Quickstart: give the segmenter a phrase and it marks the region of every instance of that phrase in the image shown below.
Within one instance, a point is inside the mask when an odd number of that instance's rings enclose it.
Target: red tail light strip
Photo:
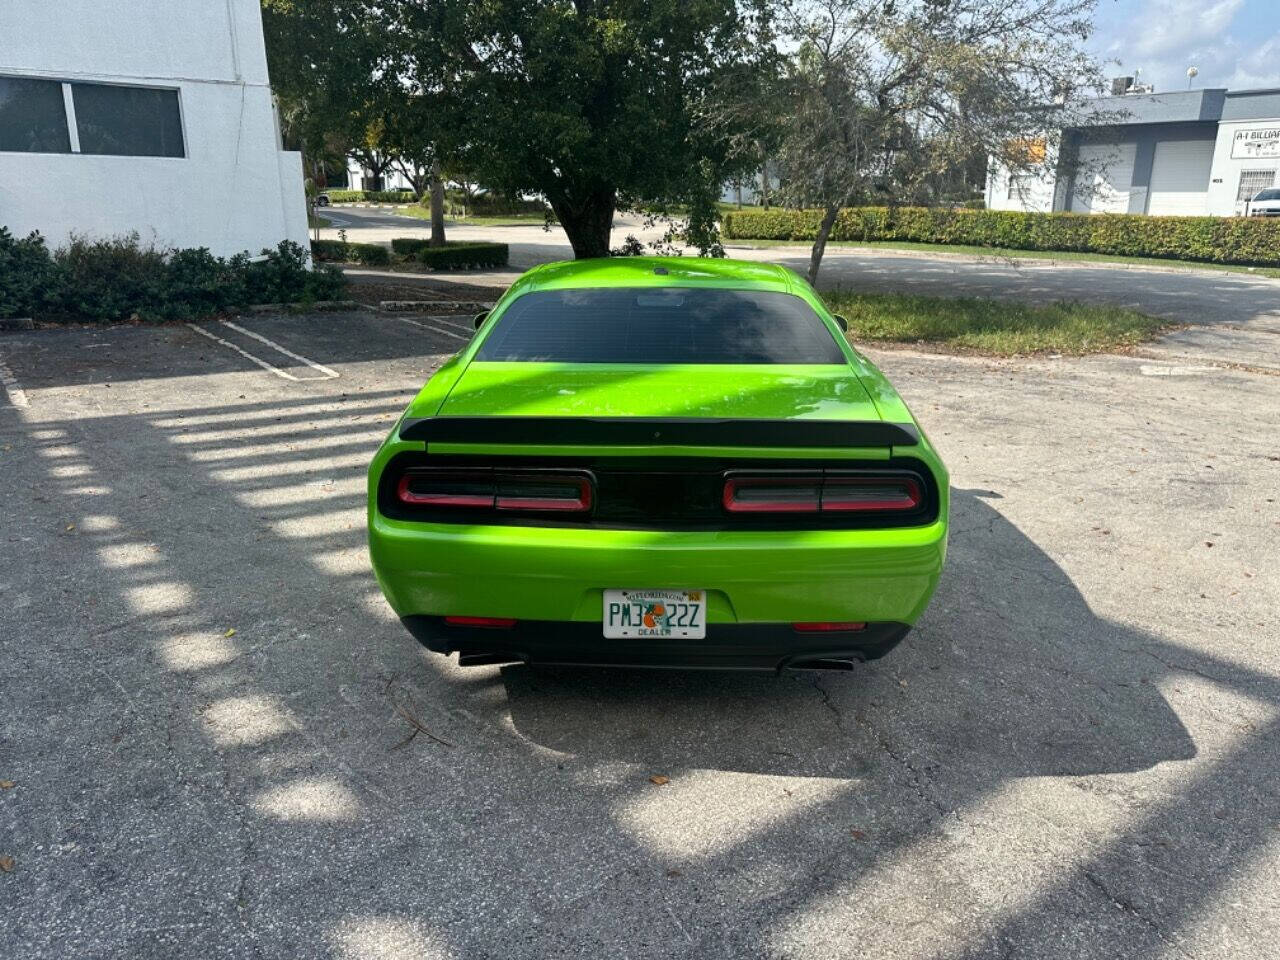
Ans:
[[[866,622],[798,622],[792,624],[794,630],[798,632],[853,632],[865,630]]]

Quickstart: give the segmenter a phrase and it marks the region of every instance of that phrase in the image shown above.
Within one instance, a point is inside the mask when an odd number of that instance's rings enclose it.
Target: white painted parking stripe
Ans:
[[[412,319],[403,317],[398,317],[399,321],[409,324],[460,340],[469,341],[471,337],[463,335],[452,330],[446,329]]]
[[[284,379],[297,382],[299,378],[288,372],[277,367],[234,344],[193,323],[185,324],[195,331],[239,354],[264,369]]]
[[[434,322],[459,329],[470,333],[475,329],[473,322],[466,322],[454,320],[448,317],[440,316],[434,316],[430,318]]]
[[[20,387],[16,378],[0,355],[0,381],[13,407],[25,409],[29,407],[29,402],[25,393]]]
[[[222,324],[234,330],[259,341],[283,354],[316,370],[331,379],[340,377],[339,373],[325,366],[293,352],[264,336],[230,321],[222,320]]]

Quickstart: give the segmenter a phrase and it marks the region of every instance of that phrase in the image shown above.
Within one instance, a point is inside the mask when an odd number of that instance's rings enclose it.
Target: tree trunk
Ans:
[[[810,263],[807,275],[807,279],[810,284],[816,287],[816,280],[825,249],[826,244],[840,210],[839,205],[827,206],[811,251]]]
[[[760,182],[760,191],[761,205],[767,210],[770,206],[768,170],[768,159],[764,152],[762,145],[757,143],[761,159]]]
[[[575,259],[608,257],[611,253],[609,245],[616,200],[616,191],[609,189],[596,191],[587,195],[582,201],[574,202],[563,196],[549,198],[554,212],[565,232],[573,249]]]
[[[439,162],[433,161],[431,167],[430,197],[431,217],[431,231],[430,246],[441,247],[445,245],[444,210],[444,186],[441,176]]]

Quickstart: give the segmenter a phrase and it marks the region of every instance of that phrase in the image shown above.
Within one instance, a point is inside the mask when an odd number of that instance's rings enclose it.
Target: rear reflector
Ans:
[[[804,622],[800,623],[793,623],[793,629],[799,632],[852,632],[864,630],[866,626],[866,622]]]
[[[760,513],[887,512],[908,513],[920,509],[924,500],[922,484],[916,477],[904,474],[857,474],[828,472],[820,476],[807,475],[779,476],[775,474],[731,475],[726,478],[723,490],[723,505],[726,511],[736,513]]]
[[[447,624],[457,626],[496,628],[511,628],[518,622],[512,618],[474,617],[461,616],[446,616],[444,619]]]

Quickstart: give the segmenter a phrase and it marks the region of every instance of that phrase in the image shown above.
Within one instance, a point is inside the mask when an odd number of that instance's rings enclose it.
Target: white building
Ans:
[[[1097,102],[1100,111],[1124,113],[1124,122],[1064,131],[1048,145],[1050,161],[1043,173],[1010,176],[1009,170],[992,163],[985,200],[989,209],[1168,215],[1243,215],[1248,200],[1261,190],[1280,183],[1280,89],[1243,90],[1207,89],[1162,94],[1144,93],[1107,98]],[[1077,159],[1054,167],[1056,155]]]
[[[0,223],[19,236],[36,229],[55,247],[74,233],[99,238],[137,231],[144,240],[165,247],[207,247],[219,256],[271,247],[287,238],[305,246],[308,239],[301,155],[282,150],[268,78],[259,0],[212,0],[177,3],[167,0],[7,0],[0,9]]]

